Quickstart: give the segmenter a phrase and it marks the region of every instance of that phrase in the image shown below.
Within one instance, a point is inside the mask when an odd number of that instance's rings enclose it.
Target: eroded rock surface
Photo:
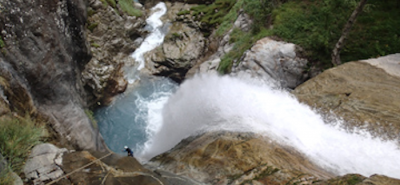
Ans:
[[[400,75],[386,71],[384,66],[391,66],[387,69],[399,68],[400,64],[400,54],[396,54],[389,56],[370,60],[346,63],[337,67],[327,70],[296,88],[293,93],[299,100],[325,112],[331,112],[344,119],[350,130],[355,127],[365,129],[369,131],[374,135],[382,138],[399,140],[400,132]],[[382,68],[371,65],[372,60],[374,64],[379,60],[379,64]]]
[[[168,9],[168,13],[165,18],[167,22],[166,24],[170,24],[168,33],[165,37],[164,41],[160,46],[145,54],[146,67],[153,75],[165,76],[170,78],[177,82],[182,82],[188,70],[193,67],[195,63],[204,53],[207,43],[207,42],[199,28],[189,17],[185,18],[184,16],[177,16],[178,12],[185,10],[189,10],[192,5],[177,2],[175,3],[166,3]]]
[[[48,143],[44,143],[46,144],[41,144],[36,146],[32,149],[31,153],[23,169],[25,176],[35,184],[41,184],[46,181],[55,180],[62,176],[64,173],[60,166],[62,163],[62,157],[68,150],[64,148],[60,149],[53,145]]]
[[[244,73],[250,74],[253,78],[266,79],[274,79],[280,87],[285,88],[293,89],[305,81],[307,77],[306,69],[308,61],[306,59],[299,57],[298,49],[300,50],[295,44],[277,41],[267,37],[257,41],[251,49],[245,52],[242,58],[237,62],[235,67],[233,67],[232,72],[237,74]]]
[[[245,182],[253,181],[260,184],[285,184],[298,183],[307,181],[311,182],[320,179],[327,179],[333,175],[323,170],[316,166],[299,153],[289,147],[283,146],[268,138],[259,135],[248,133],[238,133],[220,132],[218,133],[207,133],[199,136],[186,139],[168,152],[156,157],[151,160],[150,164],[164,170],[192,178],[207,184],[241,184]]]
[[[87,95],[80,80],[82,68],[90,59],[90,54],[84,32],[84,27],[86,20],[86,7],[84,2],[80,0],[44,1],[16,1],[0,0],[1,9],[0,14],[0,28],[4,46],[0,55],[0,77],[1,85],[10,105],[11,111],[18,111],[23,115],[27,113],[32,114],[38,112],[45,115],[52,128],[58,134],[59,143],[81,149],[103,149],[103,144],[100,135],[92,126],[84,111]]]
[[[140,185],[194,185],[199,184],[188,178],[179,176],[161,171],[156,173],[143,167],[134,157],[124,157],[114,154],[110,155],[106,153],[82,151],[84,152],[76,152],[65,155],[64,154],[62,168],[66,173],[74,172],[68,177],[73,184],[78,184],[97,185],[101,184],[108,185],[133,185],[131,184]]]
[[[118,4],[115,8],[109,5],[105,5],[101,0],[90,0],[88,3],[88,21],[86,26],[87,30],[87,38],[90,43],[90,49],[93,56],[89,63],[85,67],[85,69],[82,74],[83,80],[85,85],[90,88],[95,98],[91,102],[109,103],[111,97],[126,90],[127,82],[124,78],[122,69],[125,64],[131,65],[135,62],[130,56],[141,43],[146,33],[143,28],[145,25],[145,21],[143,16],[136,17],[128,15],[128,14],[121,10]],[[136,8],[139,11],[143,11],[141,6],[132,2],[131,6]]]

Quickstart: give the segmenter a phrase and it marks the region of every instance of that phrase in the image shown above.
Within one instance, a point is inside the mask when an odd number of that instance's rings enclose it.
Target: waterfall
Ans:
[[[122,95],[118,97],[110,106],[101,108],[95,112],[95,116],[99,123],[100,131],[110,149],[121,154],[122,146],[127,145],[134,149],[135,157],[144,162],[172,148],[184,138],[204,132],[223,130],[237,132],[252,132],[267,136],[283,144],[291,146],[308,157],[323,168],[334,170],[340,175],[348,173],[358,173],[367,176],[377,173],[400,178],[400,151],[396,142],[380,140],[372,137],[369,133],[362,130],[357,130],[350,132],[342,129],[340,120],[326,123],[322,117],[307,106],[300,103],[287,92],[276,88],[272,84],[242,77],[233,77],[208,74],[196,76],[184,82],[179,87],[168,79],[151,77],[140,77],[141,81],[136,87],[131,87]],[[138,67],[128,72],[127,77],[131,84],[137,77],[138,71],[144,67],[143,53],[153,49],[163,42],[165,33],[162,31],[160,18],[166,11],[165,3],[160,3],[151,9],[154,13],[146,20],[150,33],[143,43],[131,56],[139,63]]]
[[[138,64],[137,68],[127,68],[125,71],[126,77],[131,85],[136,79],[138,79],[137,75],[140,70],[144,68],[145,64],[145,60],[143,55],[147,52],[152,50],[158,46],[163,42],[166,32],[163,28],[163,23],[160,19],[167,11],[165,3],[161,2],[155,6],[150,10],[153,12],[152,15],[147,18],[146,21],[147,24],[145,28],[149,33],[148,35],[142,43],[131,55],[131,56]]]
[[[369,133],[361,130],[351,133],[340,128],[341,121],[337,120],[332,123],[325,123],[322,117],[307,106],[298,102],[296,98],[285,91],[274,89],[269,85],[243,79],[226,76],[222,77],[215,75],[202,75],[186,81],[181,85],[174,95],[169,98],[163,109],[162,116],[162,125],[146,142],[144,151],[136,156],[143,160],[147,160],[170,149],[183,139],[189,136],[204,132],[216,130],[224,130],[240,132],[252,132],[265,135],[283,144],[292,146],[325,169],[335,170],[338,174],[357,173],[367,176],[377,173],[400,178],[400,150],[395,142],[373,139]]]

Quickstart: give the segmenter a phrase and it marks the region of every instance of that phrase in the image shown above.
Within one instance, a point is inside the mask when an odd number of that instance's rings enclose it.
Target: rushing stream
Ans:
[[[109,106],[96,111],[95,115],[99,123],[100,130],[107,144],[113,151],[121,153],[123,146],[127,145],[134,149],[136,157],[143,162],[170,149],[183,139],[189,136],[203,132],[216,130],[245,131],[253,132],[265,135],[281,143],[292,146],[326,169],[334,169],[338,174],[357,173],[367,176],[377,173],[400,178],[400,150],[395,142],[373,139],[368,132],[360,130],[351,133],[341,128],[341,122],[338,120],[328,123],[318,114],[305,105],[300,103],[288,92],[273,88],[270,85],[252,80],[227,76],[207,75],[198,75],[178,86],[165,78],[141,77],[140,84],[129,89]]]

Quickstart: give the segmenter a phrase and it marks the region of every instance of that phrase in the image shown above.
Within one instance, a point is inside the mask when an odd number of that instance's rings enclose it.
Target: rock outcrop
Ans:
[[[188,178],[179,176],[161,171],[154,172],[145,168],[133,157],[122,157],[118,155],[98,152],[93,152],[83,151],[81,152],[75,152],[64,155],[63,160],[62,168],[66,173],[70,173],[68,178],[72,184],[76,184],[97,185],[101,184],[108,185],[133,185],[131,184],[140,185],[173,185],[177,184],[182,185],[197,185],[199,183]]]
[[[60,137],[58,139],[61,144],[80,149],[104,149],[100,135],[92,126],[90,121],[84,112],[87,96],[80,79],[81,70],[90,59],[90,54],[84,32],[84,27],[86,20],[86,7],[84,1],[78,0],[44,1],[16,1],[0,0],[1,9],[0,14],[0,25],[1,35],[4,45],[0,54],[0,77],[1,85],[12,111],[17,111],[24,115],[28,113],[32,115],[42,114],[46,117],[52,128]]]
[[[143,16],[136,16],[130,15],[122,10],[118,3],[115,7],[105,4],[99,0],[90,0],[88,3],[88,19],[86,27],[87,38],[90,43],[90,49],[93,56],[82,73],[84,85],[88,87],[93,94],[95,98],[90,102],[94,103],[98,102],[102,104],[110,102],[110,98],[126,90],[127,82],[124,78],[122,67],[123,68],[124,64],[132,65],[134,62],[130,55],[143,41],[143,37],[147,33],[142,29],[145,25],[145,21]],[[130,6],[134,8],[139,12],[143,11],[141,5],[136,3],[124,6]]]
[[[207,72],[216,73],[218,67],[222,57],[223,57],[233,49],[235,43],[231,43],[230,40],[231,36],[230,35],[233,31],[235,29],[239,29],[245,32],[251,31],[250,30],[252,24],[252,20],[251,20],[249,15],[243,12],[245,11],[240,11],[238,17],[235,21],[231,29],[223,36],[221,38],[217,43],[219,44],[217,44],[210,41],[210,46],[208,50],[214,52],[213,54],[202,60],[198,61],[196,66],[191,69],[188,73],[187,77],[190,77],[197,73],[205,73]],[[215,33],[210,37],[214,37]]]
[[[267,37],[257,41],[251,49],[245,52],[241,60],[237,61],[235,66],[233,67],[232,72],[240,75],[240,73],[248,73],[252,78],[267,79],[274,79],[280,87],[284,88],[293,89],[302,83],[307,79],[306,67],[308,62],[306,59],[299,57],[299,49],[295,44],[277,41]]]
[[[387,139],[394,139],[399,140],[400,132],[400,72],[400,53],[387,56],[363,61],[351,62],[339,66],[325,71],[321,74],[313,78],[296,88],[293,92],[296,97],[301,101],[324,112],[332,112],[346,121],[349,130],[355,127],[369,131],[375,136]]]
[[[64,175],[64,171],[59,167],[62,163],[62,157],[68,150],[64,148],[60,149],[53,145],[48,143],[44,143],[46,144],[41,144],[36,146],[32,149],[31,153],[24,167],[24,171],[25,177],[29,179],[34,184],[40,184],[47,181],[55,180]]]
[[[207,184],[242,184],[246,182],[251,182],[254,184],[290,184],[311,182],[332,177],[333,175],[323,170],[312,163],[302,155],[289,147],[281,145],[270,139],[259,135],[248,133],[240,133],[219,132],[215,133],[207,133],[200,136],[193,137],[186,139],[169,151],[152,159],[149,164],[161,169],[192,178]]]
[[[150,72],[151,74],[168,77],[177,82],[182,82],[188,70],[193,67],[195,63],[204,53],[207,45],[207,41],[198,27],[190,17],[186,17],[183,15],[177,15],[181,11],[188,10],[193,6],[191,5],[177,2],[175,3],[166,3],[168,9],[168,13],[165,18],[167,22],[166,24],[170,24],[167,36],[166,35],[163,43],[152,51],[145,53],[146,67]]]

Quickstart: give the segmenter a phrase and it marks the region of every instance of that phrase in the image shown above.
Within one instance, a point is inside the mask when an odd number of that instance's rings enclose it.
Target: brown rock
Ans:
[[[192,178],[204,183],[211,184],[240,184],[249,180],[254,180],[266,184],[283,184],[301,181],[302,178],[315,180],[320,179],[327,179],[333,175],[316,166],[299,153],[289,147],[280,145],[272,140],[258,135],[247,133],[236,133],[222,132],[220,133],[207,133],[200,136],[190,138],[183,141],[168,152],[156,157],[151,160],[150,164],[158,166],[161,169]]]
[[[325,112],[331,111],[338,116],[342,117],[345,121],[349,129],[356,127],[364,127],[374,135],[384,138],[391,139],[398,139],[400,132],[400,77],[388,74],[385,70],[371,65],[365,62],[350,62],[326,71],[296,88],[293,93],[299,100]],[[400,56],[398,53],[396,56],[399,66]],[[383,62],[388,58],[382,58]]]

